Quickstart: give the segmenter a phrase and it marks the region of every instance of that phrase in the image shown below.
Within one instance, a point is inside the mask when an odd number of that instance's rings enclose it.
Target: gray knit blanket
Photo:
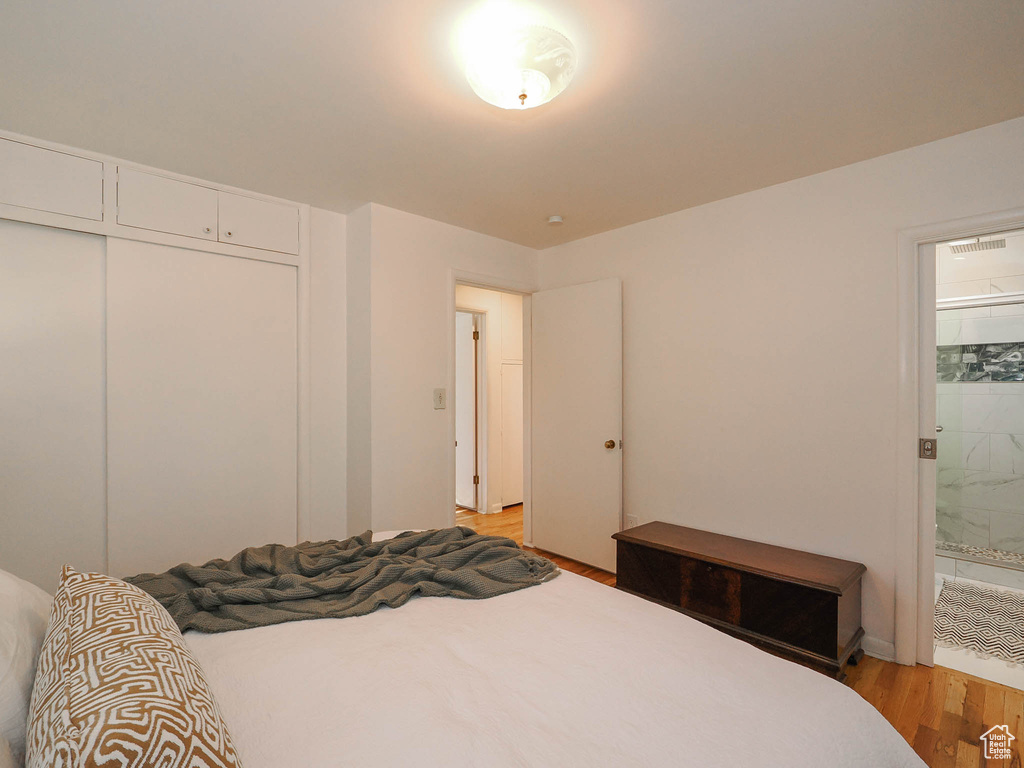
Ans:
[[[547,581],[557,575],[559,569],[550,561],[523,551],[509,538],[479,535],[465,526],[419,532],[407,532],[389,540],[373,543],[371,530],[343,541],[306,542],[295,546],[269,545],[244,549],[229,560],[216,559],[202,565],[181,564],[162,574],[143,574],[125,579],[155,597],[169,612],[183,632],[189,630],[212,633],[253,628],[297,620],[350,617],[368,614],[381,606],[400,607],[415,595],[479,599],[497,596]]]

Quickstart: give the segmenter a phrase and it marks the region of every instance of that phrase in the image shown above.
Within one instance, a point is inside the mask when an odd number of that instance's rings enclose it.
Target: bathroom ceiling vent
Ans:
[[[982,241],[978,240],[973,242],[954,244],[949,247],[953,254],[959,254],[1005,248],[1006,239],[993,239],[995,240]]]

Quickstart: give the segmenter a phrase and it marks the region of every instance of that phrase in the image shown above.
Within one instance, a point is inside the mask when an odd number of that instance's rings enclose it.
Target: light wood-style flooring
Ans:
[[[914,748],[928,766],[935,768],[1024,768],[1024,692],[942,667],[903,666],[865,656],[859,665],[851,668],[846,683],[876,708]],[[457,524],[467,526],[483,534],[507,536],[522,545],[522,506],[515,506],[493,515],[457,511]],[[980,735],[993,726],[1006,724],[1016,738],[1011,747],[1013,754],[1011,760],[984,760]],[[531,550],[551,559],[562,568],[611,586],[615,584],[614,575],[569,559],[538,550]]]

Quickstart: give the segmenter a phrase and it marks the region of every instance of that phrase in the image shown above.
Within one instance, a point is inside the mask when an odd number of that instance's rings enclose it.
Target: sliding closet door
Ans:
[[[215,557],[229,557],[241,548],[269,543],[295,543],[297,505],[297,337],[295,267],[110,238],[108,242],[107,303],[108,512],[110,573],[119,576],[164,569],[184,561],[199,563]]]
[[[62,563],[70,563],[78,569],[103,571],[105,567],[104,417],[103,368],[103,280],[104,238],[10,221],[0,221],[0,567],[53,592]]]

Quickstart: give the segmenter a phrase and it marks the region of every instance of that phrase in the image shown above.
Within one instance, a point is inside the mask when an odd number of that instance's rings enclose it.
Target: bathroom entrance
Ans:
[[[1024,689],[1024,231],[1018,230],[936,244],[936,424],[935,663]]]

